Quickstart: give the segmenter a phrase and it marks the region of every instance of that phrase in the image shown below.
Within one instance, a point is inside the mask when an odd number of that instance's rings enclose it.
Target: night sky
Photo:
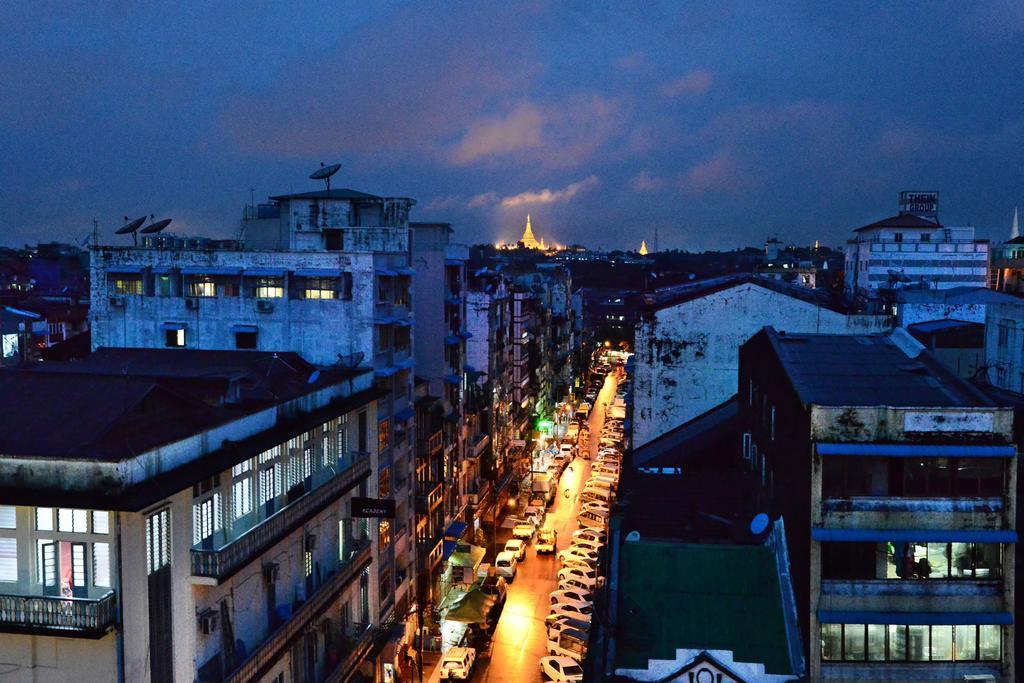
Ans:
[[[942,222],[978,225],[980,237],[1008,237],[1013,208],[1024,201],[1024,3],[899,2],[887,9],[815,0],[806,2],[622,3],[368,3],[167,3],[161,8],[130,2],[0,3],[0,230],[0,244],[15,245],[53,239],[81,242],[97,218],[106,242],[125,214],[173,217],[172,232],[231,237],[252,186],[257,197],[323,187],[306,178],[322,161],[344,164],[333,186],[415,198],[414,220],[450,220],[464,243],[516,239],[530,211],[535,233],[551,242],[634,249],[658,229],[661,248],[700,249],[759,245],[770,233],[788,242],[840,244],[850,229],[895,213],[899,190],[939,190]]]

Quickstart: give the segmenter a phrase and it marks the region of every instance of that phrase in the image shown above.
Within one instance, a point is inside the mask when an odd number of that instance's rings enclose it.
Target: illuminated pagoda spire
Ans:
[[[648,250],[645,239],[644,241],[643,239],[641,245],[639,252],[640,256],[645,256],[649,253]]]
[[[532,230],[530,214],[528,214],[524,233],[520,240],[526,248],[533,249],[541,248],[541,244],[536,239]]]
[[[1011,239],[1016,238],[1020,236],[1019,223],[1018,209],[1019,208],[1015,207],[1013,220],[1011,234]]]

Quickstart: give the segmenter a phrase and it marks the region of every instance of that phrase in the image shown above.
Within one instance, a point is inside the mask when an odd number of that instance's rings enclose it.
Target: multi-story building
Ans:
[[[90,318],[93,348],[112,347],[294,351],[313,364],[326,367],[373,368],[376,385],[387,393],[379,402],[374,431],[378,436],[378,486],[381,497],[395,499],[396,513],[388,533],[392,542],[377,548],[376,583],[383,613],[404,613],[412,578],[413,482],[413,327],[408,214],[414,203],[412,199],[380,197],[345,189],[273,196],[270,203],[245,210],[241,242],[199,242],[166,236],[144,239],[139,247],[93,246]]]
[[[382,548],[395,543],[393,520],[362,518],[353,496],[380,497],[377,402],[384,394],[374,387],[371,368],[319,369],[290,352],[100,349],[82,362],[45,364],[0,375],[0,593],[0,645],[7,678],[13,681],[342,681],[358,670],[387,616],[381,610],[376,575]]]
[[[854,315],[826,292],[748,275],[722,277],[654,290],[645,294],[641,321],[636,330],[632,428],[633,447],[638,447],[718,406],[734,395],[738,365],[737,349],[763,326],[771,325],[789,332],[875,332],[887,330],[892,323],[888,316]]]
[[[879,289],[896,288],[909,283],[921,283],[929,288],[940,289],[962,286],[984,287],[988,285],[989,271],[989,241],[976,239],[974,227],[945,227],[939,222],[937,214],[937,195],[933,193],[902,193],[899,214],[856,229],[854,238],[848,241],[845,251],[844,285],[848,296],[870,300],[877,297]],[[925,194],[934,195],[925,202],[919,202],[907,195]]]
[[[990,384],[1001,389],[1024,394],[1024,302],[1008,296],[1009,301],[988,306],[986,313],[984,335],[984,361],[982,377]]]
[[[1014,653],[1014,593],[1017,454],[1013,436],[1013,409],[998,405],[952,372],[901,329],[888,336],[784,334],[768,327],[741,347],[738,389],[743,436],[743,455],[752,476],[761,483],[765,511],[784,520],[801,631],[805,635],[810,680],[906,681],[923,680],[1017,680]]]

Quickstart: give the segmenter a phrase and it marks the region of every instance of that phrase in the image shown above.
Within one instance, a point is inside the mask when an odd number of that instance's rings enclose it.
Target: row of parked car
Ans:
[[[540,660],[541,675],[553,681],[583,681],[582,664],[586,656],[594,608],[594,595],[604,584],[602,565],[607,538],[608,524],[619,481],[622,455],[622,426],[620,420],[606,420],[602,427],[599,450],[591,468],[590,476],[580,492],[581,507],[570,545],[559,552],[558,588],[550,594],[551,607],[546,622],[548,655]],[[589,452],[589,448],[581,442],[579,455]]]

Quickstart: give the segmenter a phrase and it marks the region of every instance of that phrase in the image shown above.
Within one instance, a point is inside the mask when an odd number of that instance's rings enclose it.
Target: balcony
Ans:
[[[469,457],[479,458],[486,450],[490,444],[490,436],[487,434],[478,434],[471,443],[469,454]]]
[[[443,482],[418,482],[418,493],[416,499],[416,512],[419,514],[427,514],[434,511],[443,500]]]
[[[1006,526],[1004,501],[1000,498],[920,498],[887,496],[861,496],[842,498],[825,498],[822,502],[822,524],[829,527],[846,528],[874,528],[887,529],[903,527],[933,529],[1000,529]]]
[[[1003,609],[1003,584],[1001,580],[967,579],[938,579],[916,580],[890,579],[822,579],[819,608],[831,610],[903,611],[926,612],[997,612]]]
[[[320,614],[327,610],[348,584],[358,579],[360,572],[373,561],[369,541],[363,541],[360,549],[350,556],[348,560],[340,562],[334,574],[327,578],[308,600],[295,609],[291,617],[280,626],[243,661],[237,668],[224,678],[225,683],[231,683],[256,680],[278,661],[297,636],[301,635]]]
[[[253,561],[261,554],[286,537],[309,519],[370,475],[371,469],[368,454],[363,453],[351,466],[337,474],[320,486],[306,493],[289,505],[263,521],[234,540],[218,549],[191,549],[192,576],[213,579],[218,584],[230,577],[240,568]]]
[[[438,430],[428,437],[419,440],[419,455],[432,455],[438,452],[442,448],[443,438],[442,430]]]
[[[114,625],[116,618],[116,596],[112,590],[98,599],[68,598],[54,596],[22,595],[0,595],[0,632],[7,633],[60,636],[96,639],[103,637]]]

